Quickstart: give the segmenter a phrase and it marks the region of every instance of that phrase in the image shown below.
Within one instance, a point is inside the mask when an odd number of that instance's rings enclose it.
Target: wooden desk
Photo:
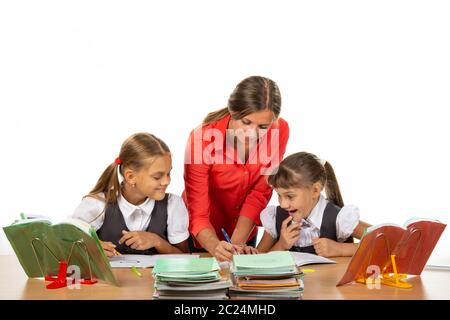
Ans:
[[[128,269],[112,269],[122,286],[116,287],[102,283],[98,283],[92,286],[82,285],[80,290],[66,288],[51,290],[45,288],[43,279],[28,279],[15,256],[0,256],[0,299],[76,299],[80,300],[89,299],[115,299],[119,300],[138,299],[151,299],[153,292],[153,280],[151,276],[151,269],[142,270],[142,278],[138,277]],[[411,277],[409,281],[415,287],[407,290],[384,286],[379,290],[370,290],[361,284],[351,284],[336,288],[336,284],[345,271],[350,258],[336,258],[337,264],[333,265],[311,265],[306,268],[313,268],[317,272],[305,274],[305,284],[304,299],[387,299],[391,300],[400,299],[450,299],[450,271],[425,269],[420,277]]]

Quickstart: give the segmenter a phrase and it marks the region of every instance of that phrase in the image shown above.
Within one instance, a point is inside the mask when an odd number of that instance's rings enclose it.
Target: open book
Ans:
[[[79,266],[82,279],[90,279],[89,265],[91,267],[91,271],[94,278],[106,281],[114,285],[119,285],[113,274],[108,260],[102,248],[95,230],[88,224],[80,220],[70,218],[57,224],[53,224],[49,219],[42,217],[24,217],[3,229],[19,261],[28,277],[34,278],[35,277],[54,276],[58,274],[59,268],[59,261],[64,260],[70,265]]]
[[[397,272],[401,274],[416,275],[420,275],[424,268],[446,225],[436,220],[415,218],[406,221],[403,227],[393,224],[384,224],[373,226],[367,229],[362,239],[356,252],[352,258],[346,272],[338,284],[338,286],[348,283],[357,279],[367,279],[369,266],[379,267],[381,274],[386,274],[394,272],[391,260],[391,255],[395,255],[395,260]]]

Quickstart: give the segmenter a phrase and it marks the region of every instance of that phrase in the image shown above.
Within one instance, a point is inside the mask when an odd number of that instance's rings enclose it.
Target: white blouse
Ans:
[[[189,235],[188,228],[189,221],[187,209],[182,198],[173,194],[169,194],[167,208],[168,214],[167,227],[168,241],[172,244],[176,244],[188,239]],[[147,198],[143,203],[137,206],[129,203],[121,194],[118,199],[118,204],[124,218],[127,228],[131,231],[145,231],[150,223],[152,210],[154,209],[155,200]],[[88,223],[97,230],[103,225],[105,213],[105,202],[99,199],[89,197],[85,197],[78,206],[71,217],[80,219]]]
[[[328,202],[324,196],[320,194],[320,198],[316,205],[311,212],[307,219],[303,219],[310,225],[306,226],[303,226],[301,230],[299,239],[294,246],[303,247],[312,246],[312,239],[319,237],[323,214]],[[338,213],[336,221],[336,226],[337,238],[339,242],[343,242],[352,235],[359,222],[360,215],[357,207],[353,205],[345,205]],[[261,222],[266,232],[270,234],[276,240],[278,237],[276,229],[276,206],[267,206],[261,213]]]

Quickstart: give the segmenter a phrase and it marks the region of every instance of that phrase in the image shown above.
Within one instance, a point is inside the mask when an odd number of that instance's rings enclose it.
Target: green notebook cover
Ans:
[[[220,280],[220,275],[218,271],[194,276],[184,274],[181,276],[178,274],[170,273],[172,274],[159,274],[155,276],[156,282],[160,282],[193,283],[200,283],[216,281]]]
[[[268,253],[253,255],[233,255],[233,262],[234,266],[238,269],[266,269],[289,268],[295,266],[295,262],[290,252],[286,251],[276,251]]]
[[[196,274],[207,273],[220,270],[219,264],[215,258],[201,258],[195,259],[189,258],[169,259],[159,258],[156,262],[153,270],[153,274],[164,273]]]
[[[289,251],[276,251],[268,253],[253,255],[233,255],[233,262],[230,271],[237,275],[243,274],[248,275],[252,274],[257,275],[269,275],[286,274],[295,273],[297,269],[293,258]]]
[[[109,262],[102,248],[95,230],[88,224],[82,221],[74,219],[69,219],[61,223],[52,225],[49,220],[41,219],[23,219],[3,228],[4,231],[19,261],[28,277],[33,278],[48,275],[57,276],[59,268],[59,260],[68,260],[73,242],[80,241],[85,245],[89,255],[92,274],[94,278],[106,281],[114,285],[119,285],[112,272]],[[85,279],[90,278],[88,259],[83,245],[81,246],[74,246],[72,254],[70,258],[69,265],[75,265],[80,267],[81,277]],[[33,239],[39,239],[42,241],[34,241],[35,255],[32,244]],[[45,243],[57,258],[45,247]],[[39,261],[41,265],[42,271],[39,265]]]

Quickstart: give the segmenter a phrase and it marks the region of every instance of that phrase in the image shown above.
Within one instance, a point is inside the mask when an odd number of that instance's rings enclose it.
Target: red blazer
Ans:
[[[225,228],[231,238],[239,216],[245,216],[253,220],[256,225],[260,225],[260,213],[267,206],[272,194],[272,189],[267,183],[267,173],[262,174],[262,170],[278,165],[284,155],[289,135],[289,127],[287,122],[281,118],[274,122],[264,137],[249,153],[249,158],[245,164],[237,160],[236,156],[232,156],[231,148],[226,146],[226,130],[231,116],[227,116],[208,125],[199,127],[191,132],[186,149],[184,170],[185,190],[182,195],[189,213],[189,230],[194,237],[205,228],[211,228],[215,230],[218,238],[224,240],[221,228]],[[263,154],[272,155],[272,139],[278,143],[273,146],[278,154],[278,163],[276,157],[268,164],[268,158],[264,158]],[[257,232],[256,227],[248,238],[253,238]]]

